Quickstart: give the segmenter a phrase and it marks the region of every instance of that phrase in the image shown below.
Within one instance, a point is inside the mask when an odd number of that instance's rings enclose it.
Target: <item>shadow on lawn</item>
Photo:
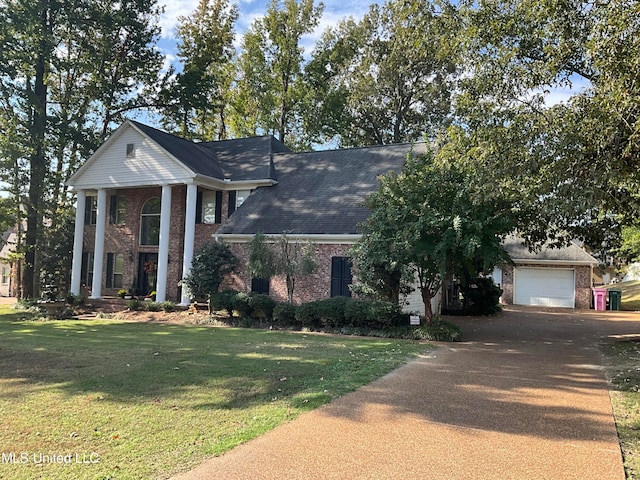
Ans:
[[[307,346],[303,337],[282,337],[282,344],[273,341],[275,332],[249,331],[160,324],[88,322],[9,323],[3,320],[0,324],[0,379],[10,380],[5,388],[0,389],[0,398],[19,398],[45,386],[74,395],[98,395],[105,399],[120,402],[138,402],[190,393],[192,387],[211,385],[212,392],[219,387],[231,393],[220,400],[208,397],[201,402],[212,408],[244,408],[249,405],[261,403],[284,390],[291,395],[305,388],[303,376],[313,362],[306,358],[304,352]]]

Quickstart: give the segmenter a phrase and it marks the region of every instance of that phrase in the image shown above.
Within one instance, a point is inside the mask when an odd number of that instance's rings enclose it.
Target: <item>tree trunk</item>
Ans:
[[[421,293],[422,299],[424,303],[425,309],[425,319],[428,326],[433,326],[433,313],[431,305],[431,300],[433,297],[429,288],[426,287],[421,288]]]
[[[36,266],[36,252],[42,226],[42,219],[41,215],[43,194],[46,189],[45,183],[46,175],[46,158],[45,147],[47,96],[47,87],[45,80],[49,33],[48,6],[46,0],[40,2],[41,28],[42,38],[39,45],[39,50],[35,65],[34,89],[32,103],[31,135],[33,148],[33,152],[30,157],[30,178],[28,196],[28,204],[26,208],[26,219],[27,227],[25,235],[25,265],[23,277],[23,297],[32,298],[37,294],[39,282]]]
[[[294,293],[295,279],[294,277],[290,275],[286,275],[286,280],[288,296],[288,300],[290,304],[293,304],[293,297]]]

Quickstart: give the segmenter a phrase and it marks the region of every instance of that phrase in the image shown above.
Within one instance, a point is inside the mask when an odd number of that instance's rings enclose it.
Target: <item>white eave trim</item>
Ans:
[[[210,187],[219,190],[251,190],[259,187],[268,186],[273,186],[278,183],[276,180],[270,179],[247,180],[243,181],[231,181],[223,180],[198,174],[194,176],[193,180],[188,183],[194,183],[200,185]]]
[[[361,238],[361,234],[287,234],[287,238],[294,243],[304,243],[308,242],[322,244],[355,244]],[[252,234],[213,234],[216,240],[220,239],[230,243],[248,243],[256,236]],[[275,241],[281,238],[281,234],[265,234],[266,238]]]

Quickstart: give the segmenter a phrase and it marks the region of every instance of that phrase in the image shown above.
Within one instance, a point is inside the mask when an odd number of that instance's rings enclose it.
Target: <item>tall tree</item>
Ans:
[[[608,245],[615,240],[621,225],[636,215],[640,206],[639,189],[638,112],[640,108],[640,92],[638,79],[639,23],[640,5],[635,1],[583,2],[578,0],[525,2],[513,0],[460,1],[452,21],[458,25],[457,47],[466,75],[460,83],[455,100],[456,122],[446,140],[476,159],[488,170],[496,173],[491,186],[498,189],[519,187],[530,208],[537,213],[519,227],[531,243],[539,243],[550,237],[560,244],[579,237],[595,248]],[[560,90],[569,91],[570,99],[559,103],[552,97]]]
[[[323,8],[322,4],[314,5],[314,0],[270,0],[265,17],[255,21],[244,37],[239,62],[240,71],[237,85],[236,100],[237,104],[234,122],[239,132],[254,132],[275,133],[282,142],[295,147],[302,137],[300,129],[301,115],[301,102],[305,92],[301,76],[304,50],[301,46],[301,40],[304,35],[311,33],[318,24]]]
[[[417,140],[426,134],[433,135],[436,130],[447,123],[450,112],[450,91],[456,68],[447,51],[447,25],[443,22],[441,9],[429,0],[409,1],[387,1],[383,5],[373,4],[360,22],[348,19],[325,32],[305,70],[310,85],[309,106],[305,119],[307,128],[316,140],[337,139],[340,145],[351,146],[397,143]]]
[[[167,104],[163,109],[165,113],[163,122],[170,130],[174,130],[186,138],[224,139],[228,136],[227,116],[234,73],[234,65],[232,61],[235,55],[233,43],[235,35],[234,29],[238,14],[238,6],[229,4],[228,0],[200,0],[196,9],[190,16],[180,17],[177,32],[179,40],[178,55],[182,63],[182,71],[176,75],[175,83],[165,92]]]
[[[80,161],[99,145],[116,122],[121,121],[123,113],[147,104],[136,92],[156,79],[162,59],[152,45],[159,31],[154,20],[159,13],[154,0],[127,0],[115,3],[102,0],[83,0],[60,2],[49,0],[4,0],[0,5],[0,106],[10,126],[12,149],[2,148],[0,156],[13,166],[2,174],[14,182],[25,180],[26,195],[15,200],[24,204],[26,227],[24,240],[25,264],[23,279],[23,296],[37,296],[40,279],[37,253],[41,252],[45,217],[55,222],[58,217],[54,213],[60,205],[71,206],[63,183]]]

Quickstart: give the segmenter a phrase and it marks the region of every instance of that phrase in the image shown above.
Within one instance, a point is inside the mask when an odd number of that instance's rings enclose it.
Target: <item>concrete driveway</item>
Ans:
[[[640,313],[553,310],[542,312],[523,308],[508,310],[492,318],[452,318],[463,328],[465,342],[443,345],[432,354],[413,361],[376,382],[307,414],[225,454],[207,461],[194,470],[174,478],[183,480],[208,479],[492,479],[624,480],[625,476],[598,344],[602,338],[612,335],[640,334]]]

